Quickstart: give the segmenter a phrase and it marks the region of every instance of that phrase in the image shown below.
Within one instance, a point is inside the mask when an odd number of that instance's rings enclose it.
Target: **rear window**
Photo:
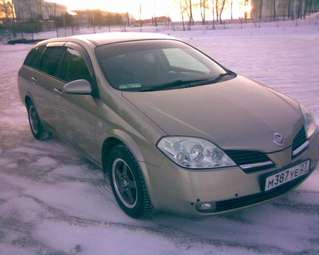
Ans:
[[[48,47],[43,54],[41,61],[41,67],[40,69],[50,75],[55,76],[57,75],[57,73],[60,61],[62,59],[64,52],[64,47]]]
[[[27,56],[23,64],[33,68],[38,69],[39,67],[40,62],[41,58],[41,54],[43,51],[45,47],[44,45],[42,46],[38,46],[40,47],[33,48]]]

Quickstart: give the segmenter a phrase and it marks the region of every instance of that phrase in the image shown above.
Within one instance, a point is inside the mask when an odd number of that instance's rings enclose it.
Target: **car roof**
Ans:
[[[164,39],[174,39],[173,37],[163,34],[155,33],[133,32],[111,32],[109,33],[103,33],[95,34],[81,35],[73,36],[73,38],[88,40],[96,45],[100,45],[113,43],[120,42],[132,41],[141,40]]]
[[[94,44],[96,46],[121,42],[137,41],[142,40],[150,40],[173,39],[177,39],[168,35],[157,33],[135,32],[109,32],[107,33],[87,34],[81,35],[77,35],[68,37],[52,39],[47,40],[40,43],[40,44],[44,43],[65,42],[74,42],[78,41],[83,42]]]

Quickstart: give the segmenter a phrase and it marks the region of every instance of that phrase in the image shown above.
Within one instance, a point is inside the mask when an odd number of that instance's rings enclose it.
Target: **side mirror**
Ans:
[[[78,79],[80,80],[75,80],[68,83],[64,85],[63,90],[63,92],[67,94],[80,95],[90,95],[92,94],[92,90],[91,85],[87,80],[83,79]]]

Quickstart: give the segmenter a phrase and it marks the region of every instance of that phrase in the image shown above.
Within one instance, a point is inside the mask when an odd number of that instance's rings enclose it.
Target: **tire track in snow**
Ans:
[[[246,244],[241,242],[222,239],[212,239],[173,227],[162,224],[158,224],[151,226],[129,224],[125,223],[108,221],[104,221],[69,215],[62,210],[49,205],[43,201],[31,195],[22,195],[34,201],[46,209],[53,216],[48,216],[44,219],[55,221],[63,221],[69,224],[82,227],[92,226],[106,228],[118,228],[133,231],[142,231],[161,236],[172,240],[178,247],[187,247],[209,245],[209,246],[221,248],[226,246],[229,247],[253,251],[258,253],[271,254],[269,253],[287,255],[295,254],[290,251],[275,246],[259,244]]]

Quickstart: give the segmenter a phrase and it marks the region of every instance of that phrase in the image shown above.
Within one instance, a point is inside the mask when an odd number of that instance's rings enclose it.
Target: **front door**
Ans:
[[[82,151],[86,153],[91,159],[98,160],[100,153],[96,139],[96,126],[99,120],[97,116],[98,110],[97,103],[98,105],[98,98],[91,95],[72,95],[64,93],[61,97],[61,109],[60,113],[64,118],[61,128],[64,130],[64,134],[68,140]],[[75,80],[84,79],[90,82],[94,91],[96,91],[94,84],[95,81],[93,71],[88,65],[88,60],[84,56],[84,50],[79,46],[69,42],[66,46],[66,50],[62,66],[64,70],[61,70],[61,76],[65,84]]]

